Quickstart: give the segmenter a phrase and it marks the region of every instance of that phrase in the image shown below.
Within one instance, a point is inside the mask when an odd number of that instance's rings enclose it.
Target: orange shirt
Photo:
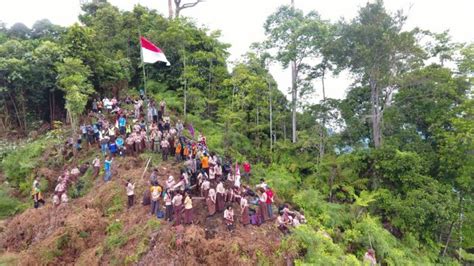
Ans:
[[[189,149],[186,145],[183,152],[183,155],[186,157],[190,156],[189,155]]]
[[[207,169],[209,168],[209,162],[208,160],[210,159],[206,156],[204,156],[201,161],[202,167],[202,168]]]
[[[181,153],[181,144],[178,144],[176,148],[176,153],[179,154]]]

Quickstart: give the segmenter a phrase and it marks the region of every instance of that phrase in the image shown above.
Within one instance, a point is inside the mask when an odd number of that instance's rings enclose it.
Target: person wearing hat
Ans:
[[[170,175],[168,178],[167,182],[166,180],[165,188],[168,190],[172,190],[176,183],[173,176]]]

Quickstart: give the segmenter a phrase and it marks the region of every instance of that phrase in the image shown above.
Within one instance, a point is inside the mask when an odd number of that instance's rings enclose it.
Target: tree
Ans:
[[[94,92],[93,88],[88,79],[91,74],[89,67],[85,66],[81,60],[76,58],[66,57],[62,63],[57,64],[58,78],[58,86],[65,92],[66,108],[68,112],[73,132],[73,139],[76,140],[78,127],[79,117],[84,111],[88,100],[88,96]]]
[[[175,6],[175,17],[178,18],[180,14],[180,12],[184,9],[193,7],[202,2],[204,2],[204,0],[195,0],[194,2],[182,3],[181,4],[182,0],[174,0]],[[170,5],[169,6],[170,8]],[[170,12],[171,14],[171,11]]]
[[[266,44],[269,49],[276,49],[276,53],[275,58],[282,64],[284,68],[291,67],[292,79],[292,85],[291,89],[292,99],[292,141],[296,142],[297,138],[296,134],[297,126],[296,117],[298,102],[298,89],[300,88],[300,96],[307,92],[310,87],[308,80],[303,79],[303,76],[310,68],[306,62],[319,54],[319,49],[315,49],[322,41],[325,36],[326,27],[316,12],[311,12],[305,16],[302,11],[289,6],[282,6],[274,13],[267,18],[264,26],[267,37]]]
[[[8,33],[9,37],[17,39],[27,39],[30,37],[31,33],[31,31],[25,24],[21,23],[16,23],[12,25],[8,31]]]
[[[400,12],[395,15],[388,14],[380,0],[369,4],[359,10],[358,17],[349,23],[343,22],[339,25],[340,29],[339,35],[333,45],[333,58],[340,68],[349,68],[356,76],[358,82],[369,87],[370,91],[372,134],[373,145],[378,148],[382,145],[383,111],[391,103],[393,92],[398,88],[397,81],[398,77],[419,62],[421,55],[421,49],[417,46],[414,32],[403,32],[402,28],[406,18]]]

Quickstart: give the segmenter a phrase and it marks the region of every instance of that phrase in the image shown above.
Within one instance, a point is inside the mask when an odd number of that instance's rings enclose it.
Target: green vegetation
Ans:
[[[253,46],[229,71],[227,64],[229,45],[220,41],[220,33],[197,27],[198,23],[183,17],[170,19],[138,4],[132,11],[121,11],[105,1],[95,1],[84,5],[79,24],[64,28],[46,23],[41,23],[46,30],[0,27],[0,97],[5,116],[1,117],[4,127],[23,133],[35,129],[38,121],[66,120],[66,113],[57,111],[66,108],[76,127],[88,101],[97,96],[136,96],[143,80],[137,35],[141,33],[162,48],[172,65],[167,67],[160,63],[147,66],[148,95],[157,100],[165,99],[173,120],[180,118],[206,136],[211,150],[239,161],[250,160],[253,168],[252,184],[263,178],[273,188],[279,200],[304,213],[308,221],[282,240],[280,252],[300,264],[345,265],[360,265],[366,249],[373,248],[380,264],[388,265],[464,264],[472,261],[474,244],[474,155],[473,44],[459,44],[451,41],[448,33],[433,33],[418,29],[407,31],[404,26],[406,18],[401,12],[393,13],[386,10],[382,1],[373,1],[360,8],[354,20],[326,21],[315,10],[307,13],[285,5],[271,14],[265,24],[266,40]],[[2,154],[1,170],[12,187],[28,195],[35,169],[42,166],[60,168],[64,162],[56,148],[46,161],[41,156],[46,149],[64,142],[65,131],[57,128],[44,137]],[[107,229],[107,238],[99,252],[103,254],[124,246],[132,239],[137,238],[136,254],[122,259],[129,263],[137,262],[146,250],[149,235],[160,224],[147,224],[146,228],[135,228],[124,234],[122,222],[112,222]],[[348,70],[354,79],[344,99],[326,98],[324,78]],[[286,99],[267,68],[271,62],[293,68],[292,101]],[[99,199],[94,203],[111,219],[125,207],[123,188],[111,186],[112,195],[108,200]],[[0,218],[22,210],[20,201],[9,198],[8,188],[0,188]],[[88,172],[69,192],[73,198],[86,194],[92,183]],[[146,153],[140,158],[145,161],[151,156],[154,164],[160,162],[159,156]],[[312,97],[315,90],[324,97],[318,104]],[[259,263],[268,263],[263,252],[257,252]],[[124,263],[116,253],[113,257],[117,264]],[[45,257],[51,258],[58,254],[52,252]]]

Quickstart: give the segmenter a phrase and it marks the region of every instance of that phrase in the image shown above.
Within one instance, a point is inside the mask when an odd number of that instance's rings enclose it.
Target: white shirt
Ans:
[[[216,191],[217,193],[224,194],[225,192],[225,191],[224,187],[222,183],[219,183],[216,187]]]
[[[233,210],[228,210],[227,208],[224,212],[224,218],[228,220],[233,221],[234,214]]]
[[[127,197],[128,196],[134,195],[134,191],[135,185],[136,184],[128,183],[126,189],[127,193]]]
[[[204,190],[209,190],[210,188],[210,182],[207,180],[205,180],[201,185],[201,189]]]

